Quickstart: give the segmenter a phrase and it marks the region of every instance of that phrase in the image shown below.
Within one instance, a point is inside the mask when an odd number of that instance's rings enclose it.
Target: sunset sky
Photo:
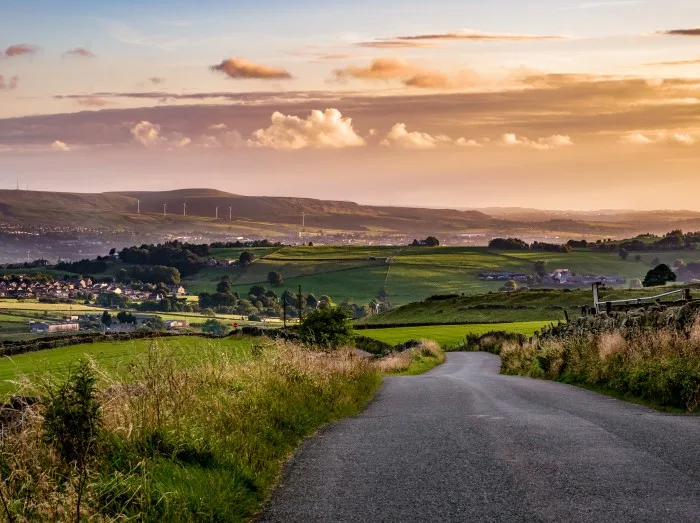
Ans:
[[[700,208],[700,3],[696,0],[400,0],[338,2],[329,0],[188,1],[8,0],[0,1],[0,188],[14,188],[18,177],[23,188],[84,192],[209,187],[247,195],[302,196],[377,204],[455,207],[517,206],[553,209],[637,208],[641,209]]]

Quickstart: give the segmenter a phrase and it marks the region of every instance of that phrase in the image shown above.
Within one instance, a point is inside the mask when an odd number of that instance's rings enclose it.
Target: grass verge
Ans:
[[[45,438],[44,406],[31,407],[3,441],[0,449],[1,499],[8,500],[6,518],[17,521],[75,520],[79,485],[84,485],[82,518],[104,521],[245,521],[254,516],[278,479],[284,461],[300,442],[322,425],[362,411],[382,380],[377,366],[348,349],[329,352],[312,351],[290,344],[266,342],[253,346],[248,358],[237,358],[203,340],[195,353],[162,347],[155,341],[128,362],[128,373],[94,367],[100,383],[110,383],[99,392],[99,432],[84,482],[74,474],[74,468],[61,462],[59,454]],[[56,386],[46,382],[47,391]]]
[[[396,353],[381,359],[375,361],[375,365],[382,374],[393,376],[409,376],[422,374],[444,362],[445,358],[444,353],[440,347],[435,341],[427,340],[422,340],[419,344],[402,352]]]

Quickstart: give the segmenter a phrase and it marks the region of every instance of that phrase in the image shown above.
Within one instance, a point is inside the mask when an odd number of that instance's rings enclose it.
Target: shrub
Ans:
[[[343,345],[352,343],[353,337],[353,330],[350,319],[346,312],[338,307],[331,307],[314,311],[304,318],[300,326],[299,333],[303,342],[325,348],[335,348]]]

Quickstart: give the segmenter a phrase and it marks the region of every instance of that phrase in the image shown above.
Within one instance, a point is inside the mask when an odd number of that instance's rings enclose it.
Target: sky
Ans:
[[[470,208],[512,206],[573,210],[607,208],[700,209],[700,12],[698,0],[400,0],[339,2],[315,0],[200,1],[0,0],[0,188],[28,187],[33,190],[90,192],[208,187],[240,194],[310,197],[372,204]]]

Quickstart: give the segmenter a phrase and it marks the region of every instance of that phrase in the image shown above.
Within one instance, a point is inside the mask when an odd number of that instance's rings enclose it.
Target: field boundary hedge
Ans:
[[[471,325],[493,325],[510,324],[523,323],[523,321],[473,321],[471,322],[459,321],[453,322],[429,322],[407,323],[366,324],[357,324],[353,326],[355,330],[389,329],[394,328],[419,327],[448,326]],[[554,324],[557,320],[549,320]],[[531,320],[534,321],[541,321],[539,320]],[[542,320],[543,322],[548,320]]]

